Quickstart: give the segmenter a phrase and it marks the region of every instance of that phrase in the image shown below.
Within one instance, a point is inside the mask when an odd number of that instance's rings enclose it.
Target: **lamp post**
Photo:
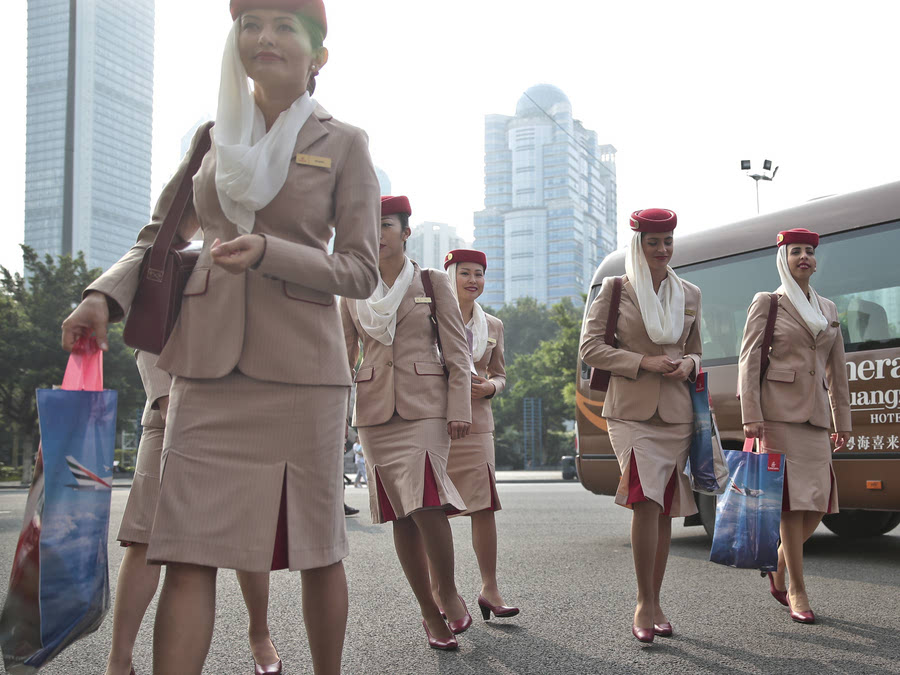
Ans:
[[[741,160],[741,170],[745,171],[747,176],[753,179],[756,185],[756,193],[757,213],[759,214],[760,210],[759,201],[759,180],[772,181],[777,173],[779,167],[775,167],[774,172],[772,169],[772,161],[767,159],[763,163],[763,169],[762,173],[750,173],[751,169],[751,160]],[[771,175],[768,174],[771,170]]]

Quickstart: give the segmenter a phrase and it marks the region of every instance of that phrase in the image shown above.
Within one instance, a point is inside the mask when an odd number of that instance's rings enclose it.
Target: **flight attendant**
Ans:
[[[616,331],[616,347],[605,343],[606,324],[613,293],[613,278],[605,278],[601,291],[590,307],[579,353],[586,364],[612,373],[602,412],[622,474],[615,502],[633,509],[631,540],[637,583],[637,604],[631,633],[641,642],[652,642],[655,635],[667,637],[674,633],[661,605],[660,595],[670,545],[672,517],[688,516],[698,512],[685,471],[693,429],[693,408],[686,380],[694,379],[699,371],[702,346],[700,330],[701,290],[678,277],[669,264],[673,254],[677,215],[668,209],[647,209],[633,213],[629,222],[634,232],[626,260]]]
[[[212,637],[217,567],[262,573],[282,568],[301,571],[303,611],[315,674],[339,674],[347,613],[347,587],[342,561],[348,552],[342,505],[341,452],[350,379],[335,296],[367,298],[377,283],[378,184],[363,131],[338,121],[310,98],[317,74],[327,61],[325,10],[321,0],[231,0],[233,24],[226,41],[213,143],[193,181],[193,207],[183,216],[179,236],[188,241],[201,228],[204,247],[185,291],[180,315],[157,366],[174,375],[167,418],[158,504],[146,558],[168,566],[155,623],[154,673],[200,675]],[[63,324],[63,346],[69,349],[79,336],[94,333],[105,347],[107,322],[120,320],[129,310],[138,285],[140,265],[184,176],[186,160],[161,194],[152,222],[142,231],[135,247],[87,289],[84,300]]]
[[[495,478],[494,424],[490,400],[504,389],[506,380],[504,354],[503,322],[499,319],[486,313],[476,301],[484,291],[487,262],[485,254],[477,250],[457,249],[446,254],[444,264],[460,309],[472,350],[473,375],[471,393],[473,422],[468,436],[452,441],[447,472],[466,505],[466,511],[461,514],[471,516],[472,542],[482,579],[482,586],[477,602],[486,621],[493,615],[499,618],[513,617],[519,613],[519,608],[505,606],[497,584],[497,533],[494,512],[501,509]],[[439,590],[433,578],[433,591],[437,599]]]
[[[348,362],[355,367],[362,343],[363,359],[357,370],[354,423],[365,451],[372,520],[376,523],[392,522],[396,553],[420,607],[429,646],[438,649],[454,649],[459,645],[455,636],[471,626],[471,617],[455,585],[453,540],[447,512],[463,512],[467,507],[446,472],[451,443],[468,435],[472,417],[470,359],[462,319],[446,273],[429,269],[432,290],[428,290],[423,271],[404,254],[412,209],[406,196],[382,197],[378,289],[366,300],[341,299],[341,310]],[[429,574],[429,561],[440,588],[439,606],[432,597]]]
[[[771,594],[790,609],[790,617],[798,623],[815,623],[803,575],[803,545],[818,526],[824,514],[838,512],[837,487],[832,466],[832,452],[845,446],[852,429],[849,388],[840,323],[835,303],[817,294],[809,282],[817,267],[816,257],[819,235],[802,227],[778,233],[776,263],[782,285],[776,290],[777,306],[768,368],[761,374],[761,350],[770,308],[770,293],[757,293],[750,307],[743,337],[739,367],[742,416],[745,436],[762,439],[765,448],[785,455],[783,506],[780,531],[781,537],[777,572],[769,574]],[[785,571],[791,582],[786,590]],[[829,435],[832,425],[836,432]]]
[[[126,550],[120,566],[116,588],[111,647],[105,675],[134,675],[132,656],[137,635],[147,609],[157,590],[160,573],[160,566],[147,564],[146,555],[157,505],[165,424],[172,378],[169,374],[156,367],[157,356],[139,350],[135,356],[147,399],[141,422],[142,430],[135,471],[117,539]],[[252,655],[260,673],[278,673],[281,669],[281,661],[270,638],[267,615],[269,582],[268,573],[236,572],[249,615],[249,638]]]

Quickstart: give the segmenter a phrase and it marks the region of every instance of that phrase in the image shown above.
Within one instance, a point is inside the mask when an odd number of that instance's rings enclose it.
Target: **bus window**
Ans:
[[[823,237],[817,250],[818,273],[812,277],[812,285],[819,293],[835,302],[841,322],[846,351],[850,352],[900,345],[900,276],[897,272],[896,252],[900,249],[900,221]],[[748,308],[755,294],[761,291],[773,291],[780,286],[773,248],[678,268],[678,275],[700,287],[702,296],[703,362],[709,366],[737,363]]]

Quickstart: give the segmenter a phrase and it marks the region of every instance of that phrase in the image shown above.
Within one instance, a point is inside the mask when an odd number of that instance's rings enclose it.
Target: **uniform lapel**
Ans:
[[[399,323],[415,306],[415,297],[420,296],[424,296],[424,287],[421,281],[421,271],[418,265],[413,262],[414,268],[414,276],[406,293],[397,310],[397,322]]]
[[[329,133],[322,122],[333,118],[325,109],[318,105],[313,113],[308,119],[301,129],[298,135],[295,147],[295,153],[302,153],[318,140]]]
[[[812,336],[812,332],[809,327],[803,319],[798,311],[785,294],[781,294],[779,304],[789,314]]]

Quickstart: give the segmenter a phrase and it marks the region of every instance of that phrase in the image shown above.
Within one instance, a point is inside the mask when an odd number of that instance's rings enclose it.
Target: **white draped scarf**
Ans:
[[[378,284],[375,291],[368,299],[355,301],[360,324],[365,331],[373,338],[386,345],[392,345],[396,329],[397,311],[412,282],[414,274],[414,266],[408,257],[404,257],[404,266],[392,287],[388,287],[378,273]]]
[[[644,325],[651,340],[656,344],[669,345],[678,343],[684,328],[684,310],[685,302],[683,285],[671,267],[667,267],[668,275],[668,283],[661,284],[659,296],[654,290],[649,267],[642,249],[640,232],[635,232],[625,259],[627,276],[636,294]]]
[[[472,356],[474,363],[479,362],[484,355],[488,342],[488,329],[486,315],[479,303],[475,302],[473,312],[472,318],[466,326],[473,334]],[[451,290],[454,296],[459,301],[456,277],[457,263],[453,263],[447,267],[447,271],[451,284]]]
[[[815,338],[828,326],[828,321],[822,311],[818,296],[815,290],[810,286],[810,298],[807,297],[791,274],[787,258],[787,245],[778,246],[777,257],[777,268],[781,281],[781,285],[776,292],[782,292],[797,310]]]
[[[215,182],[220,205],[225,215],[244,234],[251,233],[255,223],[255,212],[266,206],[281,190],[286,180],[298,134],[317,106],[306,91],[288,110],[282,112],[267,133],[263,114],[255,103],[247,73],[241,61],[238,46],[239,20],[236,20],[228,36],[223,56],[216,123],[213,132],[217,158]]]

